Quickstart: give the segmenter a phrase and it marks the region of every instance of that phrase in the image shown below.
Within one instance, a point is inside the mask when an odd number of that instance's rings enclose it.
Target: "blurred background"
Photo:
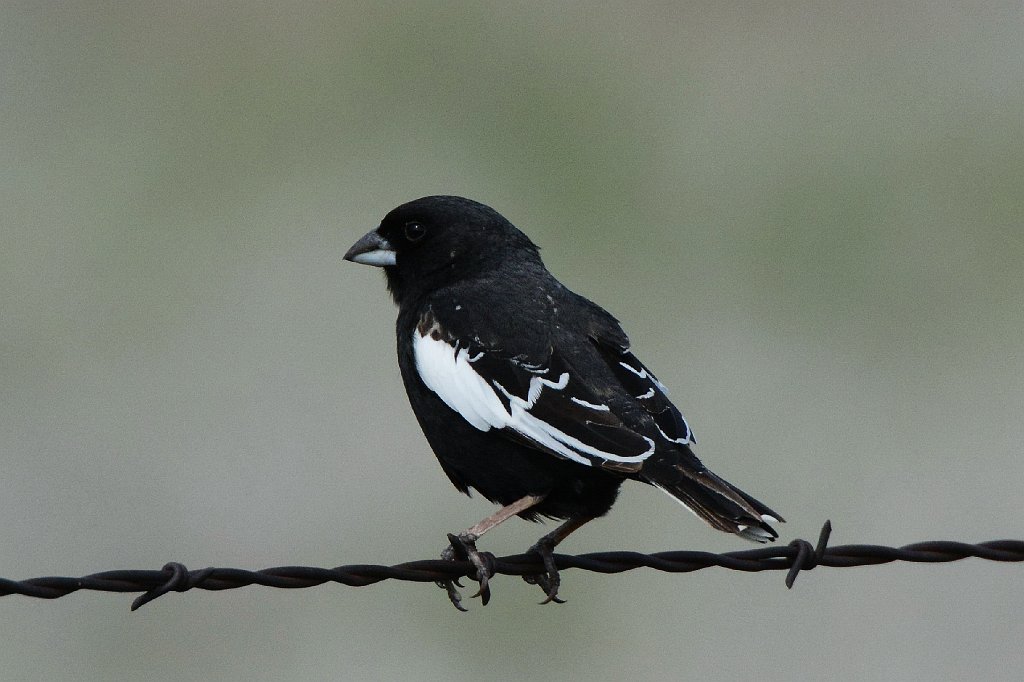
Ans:
[[[698,452],[713,469],[786,515],[781,541],[815,537],[824,519],[833,519],[833,544],[1024,538],[1024,408],[1024,10],[1019,2],[671,3],[214,2],[198,3],[4,3],[0,23],[0,576],[16,579],[184,563],[191,568],[400,562],[437,556],[446,538],[494,509],[456,494],[434,461],[407,405],[394,358],[394,310],[378,271],[341,261],[346,248],[398,203],[432,193],[459,193],[494,206],[535,239],[556,275],[621,318],[638,354],[668,386],[700,438]],[[496,578],[492,605],[459,615],[432,584],[172,594],[129,614],[130,595],[79,593],[51,603],[14,596],[0,599],[0,671],[10,680],[161,680],[878,679],[1014,679],[1024,663],[1022,567],[972,560],[948,565],[898,565],[807,573],[787,592],[781,575],[717,571],[675,576],[644,570],[613,577],[566,571],[562,606],[537,606],[541,591],[513,578]],[[649,487],[631,485],[610,515],[567,541],[563,551],[694,549],[721,552],[750,546],[708,529]],[[545,528],[516,520],[487,537],[484,547],[499,554],[523,551]]]

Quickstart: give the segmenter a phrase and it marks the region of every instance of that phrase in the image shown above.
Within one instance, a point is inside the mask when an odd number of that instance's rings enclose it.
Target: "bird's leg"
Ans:
[[[544,496],[528,495],[506,506],[457,535],[448,534],[450,545],[441,553],[441,558],[448,561],[469,560],[475,568],[475,578],[481,587],[473,597],[480,597],[485,606],[490,599],[489,579],[493,573],[492,563],[493,555],[478,552],[475,543],[483,534],[510,518],[534,506],[543,500]],[[457,579],[445,581],[438,581],[438,585],[446,590],[453,605],[462,612],[466,610],[461,604],[461,595],[456,588],[462,586]]]
[[[545,573],[522,577],[527,583],[539,585],[544,591],[547,597],[540,604],[565,602],[557,596],[560,583],[560,577],[553,555],[553,551],[556,546],[572,533],[596,517],[583,516],[571,518],[554,530],[541,538],[529,549],[527,553],[539,555],[543,561]]]

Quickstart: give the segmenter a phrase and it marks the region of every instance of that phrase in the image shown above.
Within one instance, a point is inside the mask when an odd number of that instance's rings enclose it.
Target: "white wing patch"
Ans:
[[[538,376],[531,377],[526,398],[513,394],[495,381],[490,383],[470,364],[480,358],[480,353],[471,357],[468,349],[452,345],[430,333],[422,334],[418,330],[413,333],[413,351],[417,371],[424,384],[449,407],[458,413],[475,428],[485,432],[493,428],[508,428],[558,455],[587,466],[593,466],[593,459],[625,463],[640,463],[655,452],[655,444],[652,439],[642,436],[649,446],[643,453],[630,456],[617,455],[589,445],[535,416],[530,412],[545,391],[562,391],[570,384],[569,372],[563,372],[554,380]],[[611,411],[607,405],[599,405],[569,396],[578,405],[599,412]],[[546,371],[536,366],[523,366],[528,371],[538,375]],[[508,410],[495,389],[508,400]]]
[[[471,367],[470,363],[479,357],[470,358],[468,349],[457,350],[443,341],[434,339],[430,335],[422,336],[414,331],[413,346],[416,368],[425,385],[474,427],[484,432],[493,427],[502,428],[508,424],[509,415],[497,396],[484,379]]]

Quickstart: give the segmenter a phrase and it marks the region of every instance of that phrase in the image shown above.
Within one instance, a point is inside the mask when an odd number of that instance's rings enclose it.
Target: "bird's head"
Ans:
[[[521,232],[496,211],[480,203],[456,196],[430,196],[401,205],[386,215],[378,228],[366,234],[349,249],[344,258],[349,261],[383,268],[387,277],[388,286],[398,303],[463,279],[488,275],[508,263],[540,263],[538,248]]]

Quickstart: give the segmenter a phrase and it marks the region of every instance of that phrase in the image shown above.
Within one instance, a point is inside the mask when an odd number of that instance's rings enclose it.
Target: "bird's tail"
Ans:
[[[642,476],[649,482],[664,491],[714,528],[737,535],[751,541],[762,543],[773,541],[779,536],[769,523],[785,521],[781,516],[762,503],[705,468],[698,470],[689,470],[682,465],[671,466],[674,476]]]

